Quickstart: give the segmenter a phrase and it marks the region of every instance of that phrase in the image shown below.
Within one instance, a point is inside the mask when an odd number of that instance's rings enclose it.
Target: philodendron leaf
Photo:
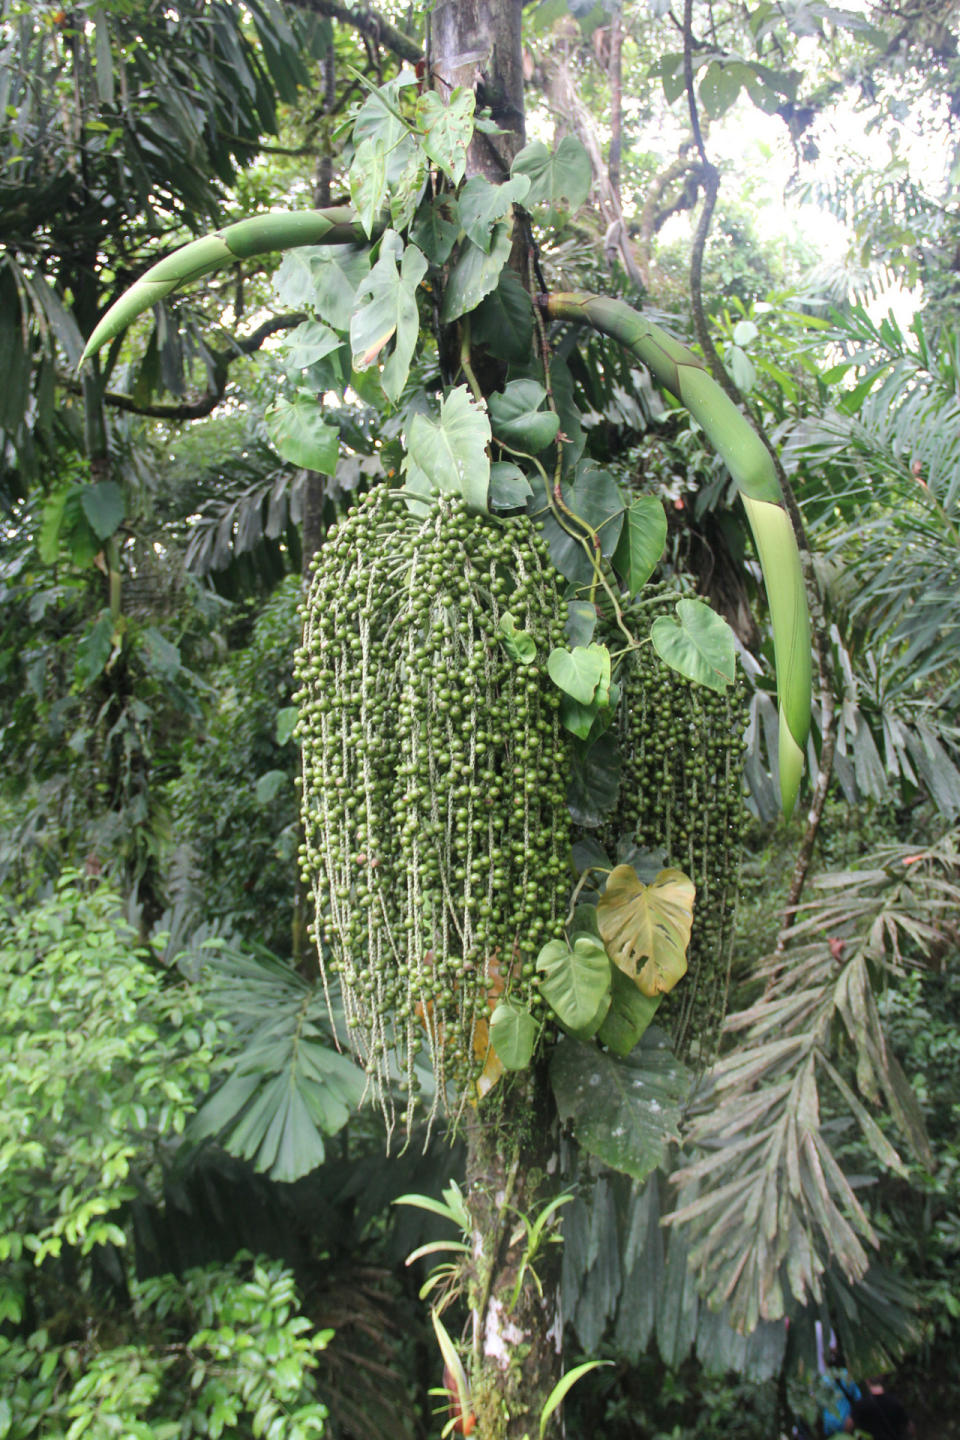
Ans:
[[[540,409],[546,397],[545,388],[533,379],[523,379],[510,382],[502,393],[492,394],[488,400],[493,432],[514,449],[533,454],[543,449],[555,439],[559,429],[559,418],[555,412]]]
[[[525,201],[527,206],[545,203],[554,208],[568,208],[574,211],[587,199],[592,181],[592,171],[589,156],[582,143],[572,135],[566,135],[552,152],[542,141],[532,141],[519,152],[512,163],[511,176],[526,175],[531,182]]]
[[[497,1002],[490,1021],[490,1038],[492,1045],[505,1069],[510,1070],[522,1070],[529,1065],[536,1042],[538,1027],[532,1015],[515,1001],[508,999]]]
[[[650,885],[643,885],[630,865],[618,865],[611,873],[598,905],[598,923],[610,960],[636,982],[643,995],[652,996],[669,992],[686,971],[686,954],[691,932],[695,886],[679,869],[663,869]]]
[[[536,644],[532,636],[526,631],[517,629],[514,616],[509,612],[505,612],[500,618],[498,626],[498,634],[508,654],[516,663],[526,665],[533,663],[536,657]]]
[[[460,386],[441,400],[439,421],[420,413],[414,416],[407,438],[407,452],[403,463],[411,493],[461,494],[474,512],[486,513],[490,466],[486,448],[490,438],[490,427],[486,414],[471,397],[466,386]]]
[[[523,472],[514,462],[496,461],[491,464],[490,475],[490,504],[492,508],[506,510],[524,507],[532,492],[530,484]]]
[[[421,204],[409,235],[434,266],[442,266],[449,258],[460,232],[458,202],[451,196],[445,195],[435,200],[430,197]]]
[[[641,1181],[662,1162],[668,1145],[677,1139],[681,1110],[688,1091],[689,1077],[656,1030],[649,1030],[629,1058],[618,1058],[593,1046],[565,1038],[558,1044],[551,1063],[550,1076],[561,1120],[571,1123],[579,1145],[612,1167]]]
[[[366,234],[370,236],[385,204],[387,193],[386,166],[386,148],[382,139],[378,137],[370,137],[361,141],[357,147],[348,175],[351,201]]]
[[[349,329],[357,291],[369,273],[370,264],[367,250],[343,246],[316,246],[293,249],[286,254],[274,278],[273,287],[279,302],[290,309],[309,308],[321,320],[342,333]]]
[[[123,520],[125,511],[122,489],[115,481],[102,481],[92,484],[83,486],[80,492],[80,502],[83,513],[98,539],[105,540],[113,534]]]
[[[597,605],[584,601],[568,601],[567,608],[568,616],[565,628],[565,635],[571,646],[587,646],[592,641],[598,618]]]
[[[496,288],[484,299],[471,316],[471,332],[473,341],[487,348],[494,356],[509,361],[523,362],[529,355],[532,341],[533,311],[530,297],[516,273],[508,268],[501,271]]]
[[[281,398],[265,414],[265,423],[271,442],[282,458],[292,464],[320,473],[331,475],[335,474],[339,451],[339,429],[324,423],[322,407],[316,398],[301,395],[291,401]]]
[[[520,203],[525,199],[531,185],[527,177],[519,176],[503,184],[495,185],[480,175],[469,178],[458,196],[462,228],[467,236],[485,252],[489,249],[491,232],[494,225],[507,215],[513,203]]]
[[[111,657],[116,640],[114,622],[108,611],[103,611],[97,620],[81,637],[76,646],[76,670],[84,688],[90,685],[103,671]]]
[[[547,667],[550,677],[559,688],[582,705],[590,705],[596,697],[603,705],[609,698],[611,661],[607,647],[594,643],[587,646],[576,646],[572,650],[561,647],[555,648],[548,658]]]
[[[562,484],[562,499],[570,511],[585,523],[585,527],[579,527],[565,519],[562,525],[546,503],[537,512],[537,518],[542,520],[553,563],[564,576],[580,585],[591,583],[596,576],[592,557],[593,538],[588,530],[595,532],[603,556],[612,558],[617,548],[623,528],[625,508],[619,489],[612,475],[585,462],[579,465],[572,485]],[[554,395],[563,418],[562,392],[554,381]],[[564,433],[570,435],[569,421],[563,419]]]
[[[621,770],[621,754],[615,736],[608,731],[589,746],[574,746],[570,761],[570,775],[567,792],[567,801],[571,816],[577,824],[590,827],[599,826],[612,809],[619,793]]]
[[[615,682],[606,687],[603,683],[598,688],[593,700],[586,706],[568,694],[562,694],[559,714],[562,725],[579,739],[585,741],[598,739],[612,722],[616,705],[619,699],[620,687]]]
[[[678,601],[676,607],[677,621],[663,615],[652,623],[650,634],[654,649],[664,662],[686,678],[722,693],[735,678],[736,654],[733,633],[725,620],[702,601],[686,598]]]
[[[466,167],[466,152],[472,137],[475,96],[472,89],[458,87],[453,92],[447,104],[434,90],[426,90],[418,98],[416,108],[417,123],[422,133],[422,145],[427,154],[449,177],[455,186],[463,179]]]
[[[289,370],[306,370],[338,349],[343,343],[342,338],[328,325],[315,321],[306,321],[287,334],[285,345],[285,363]]]
[[[616,1055],[623,1057],[631,1052],[651,1023],[662,1000],[661,993],[651,997],[642,993],[634,982],[616,966],[612,966],[610,1007],[598,1034],[600,1041]]]
[[[494,227],[488,252],[466,239],[447,278],[441,311],[441,321],[449,323],[477,307],[484,298],[497,287],[503,268],[509,257],[511,244],[509,223],[501,222]]]
[[[395,337],[394,350],[384,364],[381,379],[384,392],[390,400],[397,402],[405,384],[419,332],[419,319],[416,291],[428,268],[426,258],[415,245],[405,246],[397,232],[387,231],[383,236],[379,259],[356,293],[355,308],[350,321],[350,335],[354,367],[362,370],[374,362],[391,339]]]
[[[537,960],[537,968],[543,977],[540,983],[542,992],[562,1025],[580,1038],[589,1038],[601,1025],[610,1003],[610,963],[602,942],[587,934],[579,934],[572,947],[560,939],[549,942],[541,950]]]
[[[666,515],[661,501],[656,496],[639,496],[631,502],[625,513],[623,527],[613,558],[613,564],[632,595],[638,595],[652,574],[663,552],[667,536]]]

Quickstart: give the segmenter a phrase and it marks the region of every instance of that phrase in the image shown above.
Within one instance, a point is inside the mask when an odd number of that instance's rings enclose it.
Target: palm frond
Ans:
[[[832,1101],[853,1117],[879,1164],[903,1175],[907,1170],[875,1109],[883,1103],[898,1134],[925,1165],[931,1161],[919,1104],[883,1034],[874,987],[877,976],[894,983],[906,964],[936,964],[946,944],[956,943],[960,896],[960,851],[953,831],[919,854],[898,846],[885,849],[854,870],[821,876],[818,897],[805,906],[792,928],[788,957],[770,957],[757,971],[764,992],[753,1005],[727,1018],[727,1033],[739,1037],[733,1049],[710,1072],[686,1141],[700,1153],[673,1178],[688,1190],[666,1222],[687,1232],[691,1264],[710,1304],[727,1308],[733,1324],[743,1331],[784,1314],[791,1294],[796,1302],[822,1298],[825,1272],[833,1264],[852,1282],[865,1277],[877,1239],[854,1183],[844,1172],[821,1117]]]

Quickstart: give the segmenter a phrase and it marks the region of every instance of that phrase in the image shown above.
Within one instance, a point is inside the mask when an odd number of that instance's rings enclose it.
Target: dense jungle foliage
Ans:
[[[592,1434],[660,1440],[767,1440],[819,1422],[815,1324],[833,1332],[855,1377],[885,1375],[926,1437],[959,1435],[960,1059],[960,323],[960,71],[955,4],[684,0],[457,0],[353,7],[330,0],[0,2],[0,1437],[392,1437]],[[687,385],[712,375],[765,460],[812,617],[813,693],[808,741],[792,718],[777,578],[741,498],[757,499]],[[276,211],[334,214],[333,235],[237,244],[148,297],[84,367],[79,358],[102,314],[161,257],[212,230]],[[792,817],[780,809],[791,745],[805,771]],[[640,313],[629,345],[611,324],[611,299]],[[601,296],[600,320],[579,324],[571,291]]]

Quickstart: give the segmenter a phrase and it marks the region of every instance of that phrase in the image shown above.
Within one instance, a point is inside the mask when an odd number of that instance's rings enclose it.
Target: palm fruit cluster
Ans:
[[[696,885],[693,928],[687,955],[688,972],[672,997],[675,1050],[700,1065],[710,1062],[725,1012],[732,954],[745,811],[742,781],[745,719],[744,693],[739,683],[720,693],[687,680],[661,662],[651,646],[643,646],[630,654],[621,674],[620,741],[623,761],[616,831],[629,836],[642,850],[664,850],[667,864],[682,869]],[[671,614],[676,596],[665,593],[652,612]]]
[[[551,648],[562,641],[565,612],[545,544],[525,518],[503,519],[468,514],[462,500],[446,497],[412,511],[398,493],[379,487],[354,506],[321,548],[303,612],[303,641],[297,659],[302,750],[303,878],[315,897],[315,933],[326,986],[336,977],[350,1045],[364,1064],[391,1128],[398,1120],[408,1135],[416,1114],[459,1105],[484,1089],[490,1007],[502,994],[536,1006],[535,955],[561,928],[569,839],[565,793],[567,754],[558,718],[559,693],[546,681],[545,662]],[[537,656],[525,665],[509,654],[504,633],[515,628],[532,636]],[[436,1083],[432,1100],[420,1094],[416,1072],[428,1057]],[[398,1115],[392,1098],[397,1089],[407,1094]]]

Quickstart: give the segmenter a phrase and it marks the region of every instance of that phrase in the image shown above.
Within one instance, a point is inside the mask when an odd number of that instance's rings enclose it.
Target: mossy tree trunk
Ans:
[[[544,1062],[521,1075],[504,1078],[467,1122],[468,1150],[466,1200],[472,1223],[469,1281],[471,1365],[469,1374],[476,1440],[536,1440],[542,1407],[559,1377],[562,1324],[559,1301],[560,1247],[549,1239],[530,1257],[527,1231],[557,1192],[558,1126]],[[429,51],[432,82],[447,97],[456,85],[475,89],[478,109],[486,105],[503,135],[476,134],[468,152],[467,171],[499,184],[508,177],[511,161],[525,142],[521,32],[522,0],[440,0],[432,12]],[[524,245],[515,243],[512,261],[523,274]],[[476,368],[481,376],[492,372],[479,355]]]
[[[473,1223],[469,1294],[472,1331],[471,1401],[478,1440],[537,1440],[541,1410],[560,1375],[562,1321],[559,1299],[560,1257],[555,1225],[547,1225],[543,1241],[531,1254],[530,1229],[557,1192],[558,1138],[556,1115],[545,1066],[541,1063],[495,1092],[469,1121],[466,1202]]]

